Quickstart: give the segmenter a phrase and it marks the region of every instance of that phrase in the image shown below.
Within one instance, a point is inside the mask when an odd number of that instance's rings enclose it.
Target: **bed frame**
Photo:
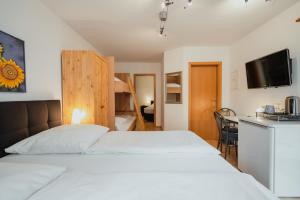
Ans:
[[[144,130],[145,130],[145,125],[143,117],[140,111],[139,106],[134,88],[130,77],[130,73],[115,73],[115,77],[116,77],[120,80],[118,81],[114,81],[115,89],[115,111],[117,115],[117,112],[129,112],[130,110],[130,99],[132,98],[134,106],[137,119],[134,123],[128,130],[129,131],[134,130],[135,126],[137,120],[139,124],[139,129]]]
[[[5,102],[0,102],[0,158],[6,155],[4,149],[26,138],[48,129],[54,127],[62,125],[61,110],[60,100],[46,100],[44,101],[27,101]]]

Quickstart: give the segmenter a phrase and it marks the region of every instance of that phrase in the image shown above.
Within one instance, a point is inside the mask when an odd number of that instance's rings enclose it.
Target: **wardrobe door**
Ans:
[[[63,51],[62,56],[62,80],[63,112],[64,123],[69,125],[72,121],[72,114],[75,109],[79,109],[85,113],[84,117],[80,122],[84,124],[96,124],[109,127],[109,128],[114,129],[114,101],[113,68],[114,62],[113,57],[106,58],[99,56],[94,52],[90,51]]]
[[[97,80],[94,84],[93,86],[95,90],[96,94],[95,95],[95,123],[100,125],[107,126],[108,126],[108,84],[107,69],[107,65],[104,59],[101,58],[97,56],[94,56],[93,59],[94,64],[96,68],[96,72]]]
[[[100,68],[95,61],[91,57],[91,53],[87,51],[65,51],[62,55],[62,85],[63,107],[63,118],[65,124],[70,124],[72,121],[72,114],[75,109],[80,109],[86,114],[80,123],[87,124],[96,124],[95,115],[95,110],[97,102],[100,101],[99,92],[97,86],[101,83]]]

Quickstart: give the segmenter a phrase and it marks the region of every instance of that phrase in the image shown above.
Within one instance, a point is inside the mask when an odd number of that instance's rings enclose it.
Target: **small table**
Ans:
[[[239,122],[238,117],[234,116],[223,116],[225,120],[229,121],[227,122],[238,124]]]

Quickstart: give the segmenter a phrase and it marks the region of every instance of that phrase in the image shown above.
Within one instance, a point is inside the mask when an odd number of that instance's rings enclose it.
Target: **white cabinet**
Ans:
[[[238,167],[244,172],[253,175],[257,180],[270,189],[273,190],[273,170],[274,158],[273,154],[274,142],[274,128],[271,128],[264,126],[251,123],[246,123],[240,120],[239,127],[239,144],[238,153],[239,157],[238,162]]]
[[[272,191],[275,195],[282,197],[300,197],[300,123],[296,122],[276,122],[253,118],[242,118],[239,122],[239,147],[238,151],[239,155],[238,164],[239,169],[246,173],[253,175],[256,179]]]

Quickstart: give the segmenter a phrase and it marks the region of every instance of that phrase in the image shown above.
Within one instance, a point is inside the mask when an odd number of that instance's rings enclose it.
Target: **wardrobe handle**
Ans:
[[[104,105],[103,105],[99,108],[103,109],[104,107]]]

